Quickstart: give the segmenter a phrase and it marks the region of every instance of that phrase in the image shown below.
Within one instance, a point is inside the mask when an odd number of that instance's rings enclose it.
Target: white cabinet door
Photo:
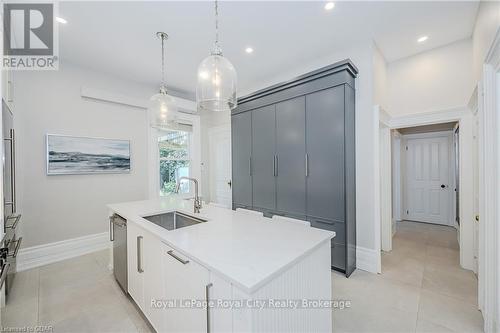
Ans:
[[[210,332],[233,332],[233,311],[230,307],[224,306],[215,306],[210,311]],[[231,283],[212,273],[210,273],[210,281],[212,285],[209,290],[209,299],[214,302],[233,299]]]
[[[144,260],[143,262],[144,255],[143,251],[144,245],[144,237],[145,231],[140,228],[133,223],[127,223],[127,257],[128,265],[128,292],[140,308],[144,311],[143,281],[144,277],[143,271],[144,267]]]
[[[167,300],[177,300],[177,307],[168,308],[165,312],[165,321],[164,332],[207,332],[207,308],[198,304],[191,306],[192,302],[198,301],[202,302],[206,300],[207,289],[210,294],[209,275],[209,271],[202,266],[190,260],[185,256],[165,245],[164,244],[163,259],[165,295]]]
[[[163,245],[159,239],[151,234],[148,233],[143,236],[145,236],[143,245],[144,251],[144,280],[143,284],[144,294],[144,305],[143,312],[157,332],[165,332],[164,322],[164,318],[166,310],[156,304],[161,304],[165,297],[163,279],[162,260],[163,252],[162,254]]]

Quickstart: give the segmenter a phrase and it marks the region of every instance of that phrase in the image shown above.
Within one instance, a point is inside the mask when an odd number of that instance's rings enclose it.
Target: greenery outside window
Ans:
[[[172,130],[162,132],[158,139],[159,156],[160,186],[160,196],[164,196],[175,192],[177,182],[179,178],[184,176],[189,177],[190,173],[190,147],[191,133],[186,131]],[[189,193],[189,182],[181,182],[180,193]]]

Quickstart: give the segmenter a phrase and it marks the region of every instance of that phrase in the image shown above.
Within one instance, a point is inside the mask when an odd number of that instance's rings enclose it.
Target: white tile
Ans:
[[[2,325],[5,327],[15,327],[36,326],[38,322],[38,298],[39,276],[39,271],[37,268],[17,273],[13,282],[12,288],[8,297],[7,298],[6,306],[2,311]]]
[[[362,303],[353,304],[351,308],[347,309],[333,311],[334,332],[354,332],[358,333],[367,332],[414,332],[416,327],[417,314],[390,307],[380,305],[367,299]]]
[[[424,259],[402,255],[395,253],[390,253],[382,257],[382,277],[413,285],[417,287],[421,287],[422,283],[424,270],[425,266]]]
[[[443,326],[452,330],[463,332],[482,332],[483,328],[482,324],[483,322],[481,314],[477,307],[469,303],[447,296],[442,295],[437,293],[423,290],[421,296],[418,320],[425,320]]]
[[[418,319],[417,322],[416,333],[441,333],[454,332],[454,331],[450,329],[440,325],[430,322],[430,321]]]
[[[425,290],[434,292],[457,298],[470,303],[473,305],[477,305],[477,280],[474,274],[470,271],[455,267],[436,265],[427,265],[424,272],[423,289]]]

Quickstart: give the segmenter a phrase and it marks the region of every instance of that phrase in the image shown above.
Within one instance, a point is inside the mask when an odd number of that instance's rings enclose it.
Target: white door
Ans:
[[[209,129],[209,146],[210,162],[209,166],[210,182],[210,191],[211,201],[218,204],[223,205],[230,208],[232,203],[231,176],[231,131],[230,124]]]
[[[406,145],[406,173],[405,196],[405,218],[409,220],[448,225],[450,225],[451,195],[452,188],[450,174],[451,159],[450,140],[450,136],[420,136],[416,135],[407,138]]]

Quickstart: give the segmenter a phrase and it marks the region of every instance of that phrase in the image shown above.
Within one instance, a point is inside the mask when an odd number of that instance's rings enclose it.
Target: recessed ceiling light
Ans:
[[[63,24],[67,24],[67,20],[63,19],[65,18],[60,17],[56,17],[56,21]]]
[[[326,11],[327,10],[331,10],[335,7],[335,3],[333,2],[327,2],[324,7]]]
[[[428,36],[421,36],[423,37],[420,37],[416,40],[420,43],[425,42],[428,38]]]
[[[246,47],[245,50],[245,52],[249,54],[253,53],[254,49],[251,47]]]

